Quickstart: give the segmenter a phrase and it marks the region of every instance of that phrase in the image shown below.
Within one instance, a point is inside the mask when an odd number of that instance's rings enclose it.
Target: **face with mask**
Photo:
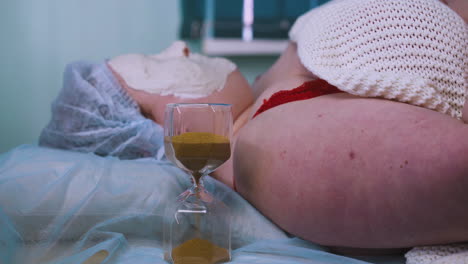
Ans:
[[[132,54],[121,55],[110,60],[108,64],[121,85],[139,105],[144,115],[159,124],[163,124],[165,105],[169,103],[225,103],[232,104],[233,117],[235,121],[241,114],[253,101],[253,94],[248,83],[232,62],[223,58],[212,58],[198,54],[191,53],[184,42],[178,41],[160,53],[154,55]]]

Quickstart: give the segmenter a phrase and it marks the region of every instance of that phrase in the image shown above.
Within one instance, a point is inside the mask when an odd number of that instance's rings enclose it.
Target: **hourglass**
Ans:
[[[180,168],[184,170],[191,176],[192,186],[178,196],[177,200],[166,211],[166,224],[164,228],[166,259],[176,264],[196,263],[201,264],[210,264],[230,261],[231,236],[230,231],[231,218],[229,208],[221,201],[217,199],[204,188],[203,179],[230,158],[231,153],[230,140],[232,132],[232,122],[231,105],[225,104],[168,104],[166,108],[164,129],[165,133],[165,151],[167,158]]]

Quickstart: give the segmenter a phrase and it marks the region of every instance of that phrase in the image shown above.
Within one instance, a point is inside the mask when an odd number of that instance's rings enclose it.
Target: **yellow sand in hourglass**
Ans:
[[[172,250],[172,257],[175,264],[211,264],[218,263],[229,260],[229,253],[227,249],[219,247],[207,240],[196,238],[187,241]]]
[[[230,142],[227,137],[207,132],[187,132],[171,137],[165,137],[165,143],[166,151],[172,155],[167,155],[169,159],[174,162],[180,162],[185,168],[193,173],[196,182],[197,184],[204,170],[213,170],[229,159],[231,153],[230,148]]]
[[[165,138],[166,153],[169,159],[175,162],[180,162],[183,167],[192,172],[195,182],[198,184],[203,171],[207,170],[209,171],[215,169],[229,159],[231,151],[229,138],[211,133],[203,132],[187,132],[182,134]],[[175,264],[213,264],[229,260],[229,253],[227,249],[220,247],[205,239],[196,238],[186,241],[172,250],[172,259]],[[197,215],[196,227],[197,231],[199,228],[199,220]]]

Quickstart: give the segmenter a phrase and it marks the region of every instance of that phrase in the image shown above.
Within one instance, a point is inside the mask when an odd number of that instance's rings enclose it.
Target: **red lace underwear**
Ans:
[[[268,100],[264,99],[263,103],[254,115],[253,118],[267,110],[275,107],[279,105],[295,101],[310,99],[318,96],[343,92],[325,81],[321,79],[314,80],[305,82],[297,88],[290,90],[282,90],[275,93],[271,96]]]

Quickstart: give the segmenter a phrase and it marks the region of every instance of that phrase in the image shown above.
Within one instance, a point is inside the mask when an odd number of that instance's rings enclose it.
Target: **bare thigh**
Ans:
[[[336,94],[290,103],[268,110],[249,122],[241,129],[234,154],[234,172],[238,191],[269,218],[287,231],[302,238],[325,245],[367,248],[390,248],[461,241],[468,239],[468,213],[466,209],[468,180],[468,128],[463,123],[433,111],[401,103],[375,99],[358,98],[347,94]]]

